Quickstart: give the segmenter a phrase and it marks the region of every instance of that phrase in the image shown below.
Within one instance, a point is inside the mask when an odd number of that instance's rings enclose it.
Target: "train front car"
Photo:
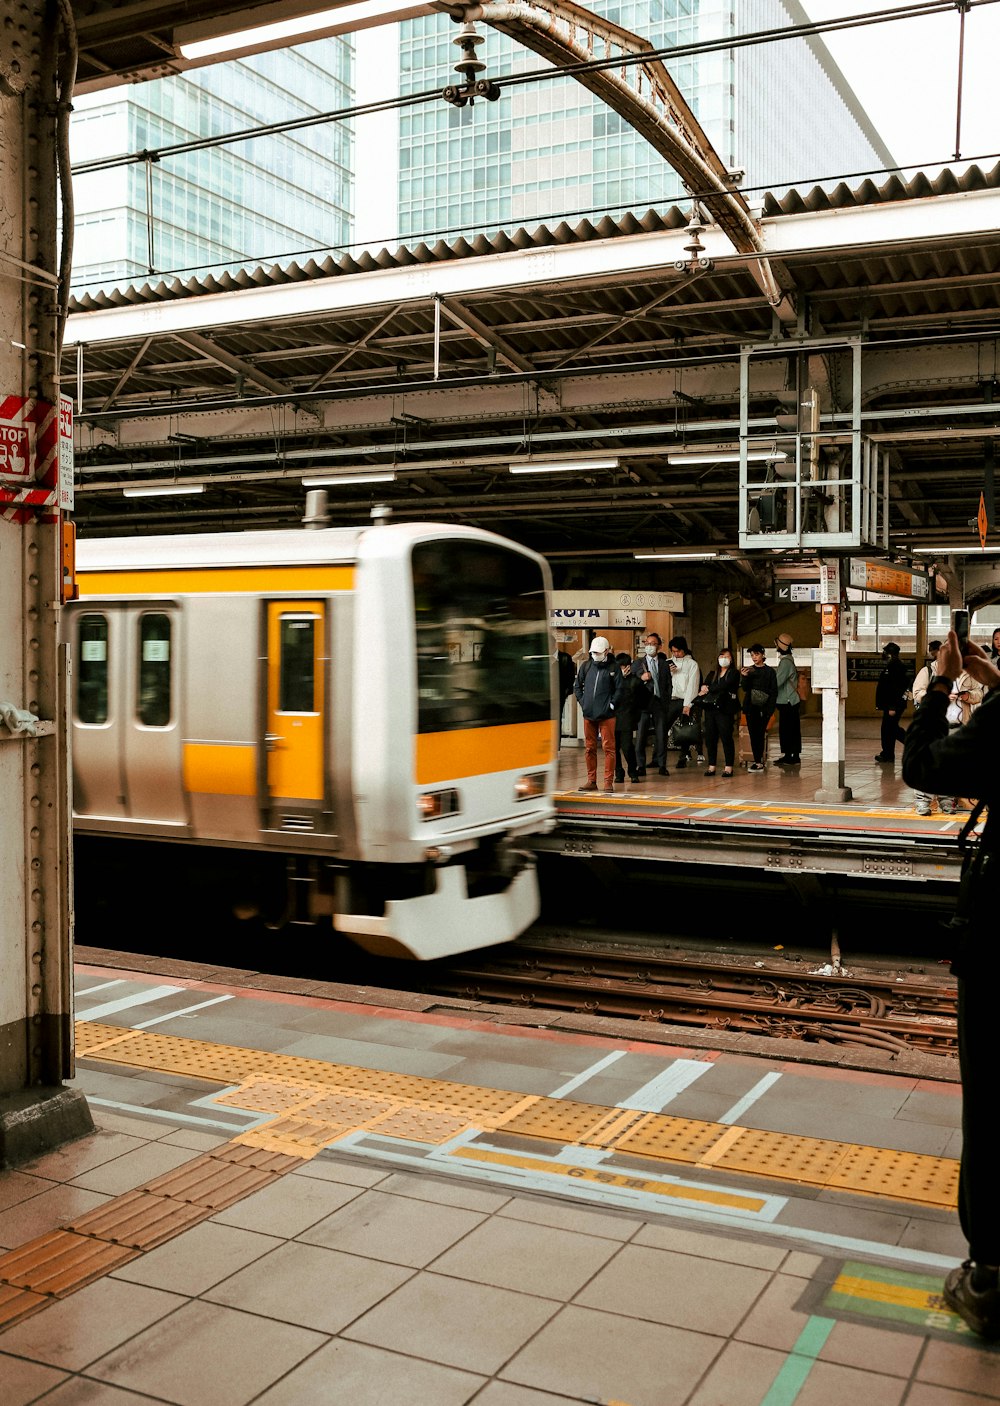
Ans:
[[[537,876],[525,836],[552,825],[557,746],[552,652],[548,627],[549,568],[542,558],[484,531],[397,525],[365,533],[359,544],[352,761],[357,852],[367,863],[346,868],[337,882],[335,925],[371,951],[429,959],[503,942],[520,934],[539,911]]]

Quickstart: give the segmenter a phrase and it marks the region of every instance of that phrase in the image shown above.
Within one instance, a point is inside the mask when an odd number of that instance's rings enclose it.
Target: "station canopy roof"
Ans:
[[[892,543],[899,552],[979,540],[973,523],[1000,422],[1000,164],[994,167],[790,192],[764,199],[760,224],[775,273],[795,306],[797,321],[779,321],[747,266],[710,224],[691,245],[690,206],[364,252],[345,251],[229,274],[151,278],[132,287],[81,295],[72,306],[62,364],[63,388],[77,400],[80,530],[91,533],[267,526],[300,521],[309,479],[344,477],[327,489],[334,524],[366,521],[374,502],[387,503],[397,518],[463,521],[510,535],[552,556],[630,555],[639,547],[727,547],[736,543],[741,347],[769,346],[778,353],[751,387],[749,414],[761,433],[795,402],[796,353],[805,351],[808,381],[818,386],[824,414],[851,406],[850,342],[861,339],[864,434],[889,449]],[[124,486],[201,486],[198,497],[124,497]],[[718,461],[670,464],[670,453],[717,449]],[[546,459],[577,462],[573,470],[512,474]],[[391,482],[348,482],[371,471],[395,472]]]

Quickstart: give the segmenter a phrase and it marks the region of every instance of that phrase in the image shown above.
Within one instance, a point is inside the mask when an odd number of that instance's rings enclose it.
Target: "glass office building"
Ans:
[[[247,141],[77,176],[74,183],[77,208],[73,284],[76,290],[141,281],[160,271],[203,272],[289,260],[296,254],[350,241],[351,231],[353,138],[349,124],[341,122],[308,128],[296,134],[259,136]],[[190,71],[183,75],[77,97],[70,129],[73,163],[158,148],[349,106],[353,91],[353,46],[349,39],[337,38]]]
[[[567,76],[505,89],[499,101],[458,109],[443,104],[404,109],[400,116],[398,203],[399,229],[404,238],[450,230],[468,231],[592,213],[620,213],[674,202],[684,194],[677,175],[630,126]],[[726,165],[746,171],[744,188],[753,204],[759,191],[781,189],[846,173],[892,167],[893,159],[820,39],[798,39],[663,60]],[[591,7],[609,20],[643,35],[657,48],[673,47],[806,22],[796,0],[594,0]],[[456,26],[442,14],[408,22],[400,31],[401,93],[421,92],[454,81]],[[486,26],[479,26],[486,39],[479,52],[489,77],[544,68],[544,60]]]

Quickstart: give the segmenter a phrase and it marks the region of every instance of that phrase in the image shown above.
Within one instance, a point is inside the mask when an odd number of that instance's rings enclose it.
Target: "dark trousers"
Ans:
[[[764,757],[767,723],[769,715],[765,715],[763,711],[752,706],[746,706],[745,711],[746,724],[755,763],[761,763]]]
[[[967,972],[967,978],[958,980],[958,1021],[959,1055],[962,1086],[962,1145],[958,1200],[960,1222],[969,1246],[969,1258],[981,1264],[1000,1265],[1000,1201],[997,1196],[995,1133],[997,1116],[996,1097],[996,967],[992,964],[988,973]]]
[[[801,751],[800,703],[777,705],[778,717],[779,743],[782,756],[786,758],[799,758]]]
[[[899,725],[900,713],[893,716],[883,710],[881,726],[881,755],[890,758],[894,757],[896,741],[904,741],[906,734],[904,729]]]
[[[735,756],[734,729],[735,716],[730,713],[724,713],[716,708],[706,708],[704,711],[703,724],[705,743],[705,754],[709,766],[715,767],[717,758],[718,744],[721,740],[725,767],[733,768]]]
[[[646,770],[646,744],[649,732],[653,730],[653,755],[650,765],[658,767],[666,767],[667,734],[676,714],[671,715],[670,711],[676,700],[678,714],[681,706],[678,700],[669,699],[665,705],[659,698],[652,697],[650,709],[640,716],[636,737],[636,751],[639,770]]]
[[[637,770],[637,762],[635,742],[635,729],[634,724],[619,717],[615,723],[615,771],[616,779],[622,778],[626,771],[630,777],[635,777]]]

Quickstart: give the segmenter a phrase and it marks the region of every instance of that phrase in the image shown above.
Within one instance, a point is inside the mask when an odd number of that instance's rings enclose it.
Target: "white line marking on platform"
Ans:
[[[781,1073],[773,1072],[764,1076],[731,1108],[716,1121],[725,1125],[734,1123],[770,1088],[781,1078]]]
[[[76,993],[76,999],[79,1000],[90,996],[107,989],[125,984],[125,979],[115,979],[92,986],[88,988],[77,988]]]
[[[616,1107],[652,1112],[658,1112],[712,1067],[708,1062],[677,1059],[668,1068],[641,1087],[632,1095],[618,1103]]]
[[[618,1050],[610,1053],[565,1083],[548,1096],[555,1098],[562,1098],[589,1080],[602,1070],[623,1057],[628,1052],[624,1050]]]
[[[225,994],[153,1018],[149,1020],[133,1026],[134,1030],[142,1030],[164,1022],[190,1015],[194,1012],[216,1004],[234,999],[233,995]]]
[[[370,1146],[373,1133],[357,1132],[348,1134],[327,1150],[332,1154],[349,1151],[364,1160],[443,1173],[485,1183],[554,1193],[571,1204],[584,1202],[654,1213],[659,1217],[713,1225],[731,1230],[735,1223],[755,1231],[763,1238],[775,1238],[802,1244],[805,1248],[822,1247],[832,1254],[873,1256],[885,1261],[942,1271],[953,1267],[955,1258],[881,1242],[844,1237],[779,1222],[761,1215],[749,1216],[684,1205],[670,1199],[593,1184],[574,1179],[568,1188],[563,1178],[529,1173],[513,1168],[487,1167],[441,1154],[459,1147],[467,1133],[423,1157],[393,1152],[390,1148]],[[770,1202],[788,1204],[788,1199],[753,1193]],[[724,1191],[732,1195],[735,1189],[729,1185]]]
[[[142,990],[130,996],[81,1011],[77,1009],[77,1018],[89,1021],[99,1021],[103,1018],[134,1006],[151,1003],[181,992],[186,988],[169,985],[162,985]]]
[[[254,1123],[248,1124],[232,1122],[141,1105],[136,1105],[87,1094],[87,1103],[113,1110],[146,1117],[157,1118],[171,1122],[218,1128],[230,1134],[240,1134],[259,1123],[272,1120],[275,1115],[268,1113],[255,1115]]]

